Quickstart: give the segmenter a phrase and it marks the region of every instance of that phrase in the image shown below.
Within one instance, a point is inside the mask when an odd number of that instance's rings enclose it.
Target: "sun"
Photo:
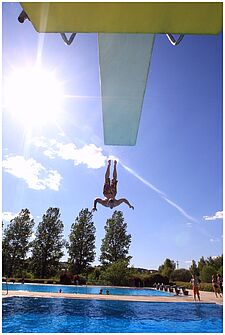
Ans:
[[[7,77],[3,86],[4,92],[4,106],[7,112],[9,112],[16,121],[22,123],[24,126],[29,127],[42,126],[47,124],[56,122],[62,112],[63,98],[63,85],[56,76],[54,71],[48,71],[39,67],[28,67],[21,69],[15,69],[8,78]]]

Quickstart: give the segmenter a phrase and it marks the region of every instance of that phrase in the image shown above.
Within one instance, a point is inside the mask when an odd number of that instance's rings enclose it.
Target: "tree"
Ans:
[[[108,219],[104,228],[105,230],[105,236],[103,240],[102,240],[100,260],[103,265],[111,264],[120,260],[127,260],[129,261],[131,257],[127,256],[129,248],[131,241],[131,235],[126,233],[127,225],[124,221],[123,215],[121,211],[114,211],[111,219]]]
[[[107,268],[101,272],[99,280],[108,285],[113,285],[120,286],[129,285],[132,278],[130,269],[128,267],[128,260],[123,260],[121,259],[107,266]]]
[[[159,267],[158,271],[164,276],[168,276],[166,277],[170,278],[171,273],[175,270],[176,266],[175,262],[170,260],[170,259],[167,258],[164,262],[164,264],[160,266]]]
[[[210,283],[212,280],[212,275],[215,274],[216,274],[215,268],[213,266],[206,264],[202,269],[200,273],[200,278],[203,282],[207,282]]]
[[[219,273],[222,277],[223,275],[223,255],[213,258],[214,262],[214,266],[218,274]]]
[[[203,268],[206,264],[206,262],[203,256],[202,256],[198,262],[198,269],[200,274]]]
[[[75,274],[79,274],[86,270],[90,263],[94,261],[95,257],[95,235],[96,229],[92,220],[93,216],[91,212],[90,213],[87,208],[81,210],[78,216],[75,221],[72,225],[71,230],[69,237],[68,252],[70,257],[68,261],[70,265],[71,271]]]
[[[223,255],[219,256],[214,259],[215,266],[217,270],[218,268],[218,270],[222,268],[223,268]]]
[[[62,248],[64,247],[65,243],[62,233],[63,231],[63,224],[60,218],[60,213],[58,208],[54,208],[50,207],[43,216],[42,220],[39,224],[37,229],[36,236],[32,244],[33,247],[31,261],[31,266],[33,270],[35,275],[44,278],[54,275],[58,272],[60,265],[59,261],[63,254]]]
[[[198,266],[197,265],[195,261],[196,260],[192,260],[192,264],[189,269],[189,270],[191,273],[192,274],[197,275],[195,276],[199,276],[200,273],[199,272]]]
[[[214,257],[208,257],[206,260],[202,257],[199,262],[200,276],[201,279],[206,282],[211,282],[212,273],[213,274],[220,273],[222,276],[223,272],[223,254],[222,256]]]
[[[208,257],[206,261],[207,264],[210,265],[215,268],[215,270],[221,269],[220,268],[222,265],[223,267],[223,256],[219,256],[215,257]]]
[[[3,273],[5,273],[9,276],[18,275],[22,275],[24,268],[26,256],[29,250],[30,246],[30,242],[29,240],[32,234],[32,229],[34,225],[34,221],[35,220],[31,219],[30,212],[28,209],[22,209],[18,215],[13,219],[10,222],[9,226],[4,230],[4,234],[2,243],[3,255]]]

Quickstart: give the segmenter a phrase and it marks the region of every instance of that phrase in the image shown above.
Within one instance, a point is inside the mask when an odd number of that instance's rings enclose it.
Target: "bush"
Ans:
[[[201,282],[199,286],[199,290],[202,291],[214,292],[213,291],[212,284],[208,283]],[[184,282],[176,281],[176,285],[179,286],[183,286],[188,289],[191,289],[192,291],[192,286],[190,282]]]
[[[131,279],[131,275],[130,271],[127,266],[127,262],[122,260],[121,260],[107,266],[105,270],[102,271],[100,275],[99,280],[102,284],[111,285],[121,286],[125,285],[126,286],[130,284]]]
[[[171,274],[170,279],[173,281],[179,281],[186,282],[190,282],[192,276],[190,271],[186,269],[178,269],[174,270]]]
[[[101,268],[99,267],[94,268],[92,271],[89,272],[88,277],[88,283],[89,283],[93,284],[98,283],[101,272]]]
[[[40,284],[44,284],[45,280],[46,279],[35,279],[31,280],[28,281],[26,279],[25,282],[35,283]]]
[[[60,275],[60,284],[67,285],[73,284],[72,283],[73,279],[72,275],[64,273],[65,274]]]
[[[87,280],[86,277],[80,274],[81,275],[77,275],[73,276],[72,280],[72,284],[79,285],[86,285]]]
[[[166,285],[169,284],[169,280],[168,277],[164,276],[159,273],[156,272],[151,274],[149,273],[140,273],[136,271],[132,271],[134,272],[131,272],[131,284],[133,281],[133,285],[137,287],[154,287],[152,286],[156,283],[162,283]]]
[[[24,283],[44,283],[44,279],[36,279],[24,278]],[[7,280],[8,282],[21,283],[23,281],[22,278],[8,278]]]
[[[206,283],[200,283],[199,288],[202,292],[203,291],[213,292],[212,284]]]
[[[144,286],[153,287],[154,284],[156,283],[160,283],[160,284],[162,283],[166,285],[169,284],[169,278],[166,276],[164,276],[158,273],[153,273],[155,274],[151,274],[147,276],[146,277],[144,282]]]

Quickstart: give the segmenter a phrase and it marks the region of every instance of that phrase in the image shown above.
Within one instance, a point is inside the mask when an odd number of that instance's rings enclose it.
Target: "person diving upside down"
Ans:
[[[111,209],[123,203],[127,204],[130,208],[134,209],[134,207],[130,204],[128,200],[124,198],[118,199],[118,200],[115,198],[117,193],[117,169],[116,171],[117,162],[116,160],[114,161],[113,176],[112,180],[110,182],[110,171],[111,161],[109,160],[105,175],[105,180],[103,190],[104,199],[98,198],[97,197],[94,201],[94,205],[92,211],[97,211],[97,207],[96,209],[97,203],[99,203],[106,207],[110,207]]]

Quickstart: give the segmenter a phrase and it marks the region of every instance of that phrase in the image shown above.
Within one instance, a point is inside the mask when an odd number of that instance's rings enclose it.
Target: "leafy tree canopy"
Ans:
[[[87,208],[81,210],[78,216],[75,221],[72,225],[71,230],[69,237],[69,242],[67,248],[68,248],[69,258],[68,262],[69,262],[72,273],[77,274],[84,272],[95,258],[95,235],[96,229],[92,220],[93,215]]]
[[[21,274],[23,270],[25,259],[30,247],[30,238],[32,234],[32,229],[34,225],[34,221],[31,217],[29,209],[22,209],[18,215],[15,218],[11,220],[9,225],[4,231],[3,239],[2,243],[3,255],[3,273],[6,273],[9,277],[17,274]]]
[[[217,273],[216,272],[216,271],[214,267],[210,265],[205,265],[202,269],[200,273],[200,279],[204,282],[208,282],[209,284],[212,280],[212,275]]]
[[[192,275],[193,274],[197,276],[199,276],[199,274],[200,272],[198,267],[195,261],[196,260],[192,260],[192,263],[189,269]]]
[[[31,261],[31,266],[36,276],[44,278],[55,275],[59,268],[59,262],[63,254],[62,248],[65,246],[65,241],[63,238],[63,224],[60,218],[60,213],[59,208],[54,208],[50,207],[43,216],[42,220],[39,224],[37,228],[36,235],[32,245],[33,247]]]
[[[163,265],[159,266],[159,269],[158,270],[162,275],[167,277],[170,278],[171,273],[175,270],[176,266],[175,262],[167,258],[164,262]]]
[[[131,257],[126,255],[128,255],[129,248],[131,241],[131,235],[126,233],[127,225],[124,221],[123,215],[121,211],[114,211],[112,218],[107,220],[105,227],[105,236],[103,240],[102,240],[100,260],[103,265],[108,264],[122,260],[127,260],[129,261]]]

